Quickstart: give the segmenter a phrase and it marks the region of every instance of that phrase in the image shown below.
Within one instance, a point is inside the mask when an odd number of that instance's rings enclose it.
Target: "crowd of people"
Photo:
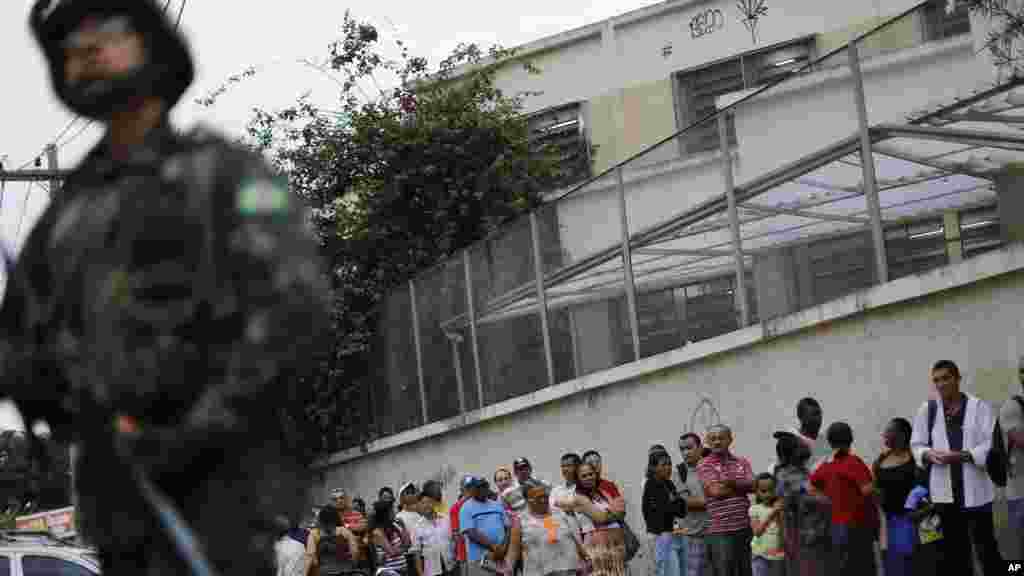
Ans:
[[[749,460],[732,452],[733,431],[720,423],[699,434],[690,432],[678,438],[682,460],[676,467],[667,448],[659,443],[649,449],[641,506],[644,526],[651,540],[656,576],[818,576],[879,574],[879,559],[887,576],[918,574],[972,574],[977,565],[983,574],[1003,574],[1007,568],[996,541],[992,505],[996,486],[1005,486],[1013,534],[1024,540],[1024,397],[1014,395],[997,410],[961,389],[960,369],[951,361],[939,361],[930,370],[937,399],[924,401],[912,419],[893,417],[882,432],[882,453],[869,464],[857,453],[853,429],[846,422],[833,422],[823,430],[823,410],[813,397],[797,403],[798,428],[775,432],[777,462],[773,469],[755,474]],[[641,545],[626,516],[626,501],[616,484],[603,477],[600,453],[567,453],[560,459],[561,481],[552,484],[536,478],[527,457],[495,471],[491,480],[471,475],[462,478],[458,501],[446,507],[439,481],[400,486],[397,505],[391,488],[381,488],[371,510],[340,487],[332,491],[333,502],[319,510],[315,527],[301,531],[281,520],[278,554],[280,576],[328,576],[356,572],[373,575],[384,569],[391,576],[623,576]],[[1024,387],[1024,357],[1019,378]]]

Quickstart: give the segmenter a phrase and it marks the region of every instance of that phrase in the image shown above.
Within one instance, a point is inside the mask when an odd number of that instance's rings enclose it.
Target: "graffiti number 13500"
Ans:
[[[725,20],[724,15],[720,9],[709,9],[694,16],[690,22],[691,36],[695,39],[705,36],[723,28]]]

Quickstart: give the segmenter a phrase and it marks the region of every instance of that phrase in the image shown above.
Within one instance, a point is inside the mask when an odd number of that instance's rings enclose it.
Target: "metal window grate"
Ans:
[[[575,103],[537,112],[528,118],[531,143],[531,148],[538,151],[545,146],[554,150],[559,159],[559,165],[556,186],[567,186],[591,177],[591,167],[589,146],[586,139],[581,104]]]
[[[940,217],[888,228],[885,230],[887,256],[890,280],[922,272],[948,264],[944,223]]]
[[[952,12],[947,9],[947,0],[934,0],[925,7],[924,14],[927,41],[938,41],[970,33],[971,29],[970,20],[970,11],[965,1],[956,1]]]
[[[998,248],[1005,244],[1002,235],[997,206],[988,206],[962,212],[960,216],[960,232],[964,258],[973,257]]]
[[[812,39],[808,38],[769,49],[752,52],[683,74],[678,75],[684,126],[716,113],[716,98],[727,94],[768,84],[806,64],[811,57]],[[690,154],[716,150],[720,147],[717,123],[712,120],[692,129],[686,141],[686,151]],[[730,116],[728,128],[731,145],[736,144],[736,134],[734,122]]]

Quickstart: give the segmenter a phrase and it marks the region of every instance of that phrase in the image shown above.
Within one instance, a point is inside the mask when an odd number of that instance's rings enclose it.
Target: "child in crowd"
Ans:
[[[783,548],[781,527],[782,513],[782,498],[776,495],[775,479],[772,474],[762,473],[755,478],[755,502],[750,509],[751,526],[754,536],[751,543],[752,563],[752,576],[783,576],[785,572],[785,553]]]
[[[874,550],[873,544],[877,527],[873,523],[877,517],[873,498],[874,486],[872,474],[865,462],[850,452],[853,440],[852,428],[846,422],[836,422],[829,427],[826,436],[834,455],[831,461],[822,463],[810,476],[809,482],[828,497],[832,504],[832,538],[839,576],[859,576],[876,573]]]
[[[906,505],[910,518],[915,524],[918,536],[913,555],[913,574],[938,574],[942,559],[941,555],[943,535],[939,516],[930,500],[928,488],[922,485],[917,485],[911,492],[906,501]]]

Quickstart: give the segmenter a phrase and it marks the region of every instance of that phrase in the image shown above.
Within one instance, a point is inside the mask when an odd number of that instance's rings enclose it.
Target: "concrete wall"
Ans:
[[[655,442],[672,446],[680,433],[693,429],[701,430],[716,420],[711,407],[735,430],[735,452],[751,459],[756,472],[771,470],[775,457],[771,432],[793,425],[797,400],[811,394],[823,404],[826,424],[840,419],[849,422],[855,431],[857,451],[870,460],[879,452],[879,434],[889,417],[910,417],[929,394],[928,369],[935,360],[946,357],[958,362],[965,376],[965,389],[989,401],[1000,401],[1016,388],[1016,360],[1024,351],[1024,316],[1006,313],[1024,307],[1024,246],[1016,245],[946,268],[892,282],[816,308],[569,383],[472,414],[457,422],[442,423],[375,447],[370,455],[342,454],[323,473],[317,497],[323,499],[329,486],[344,485],[350,492],[370,499],[379,487],[434,478],[444,481],[448,498],[454,497],[457,478],[466,472],[491,476],[495,468],[522,456],[530,457],[540,478],[558,479],[558,459],[563,452],[596,449],[604,456],[606,475],[623,487],[635,529],[643,531],[639,499],[647,448]]]

